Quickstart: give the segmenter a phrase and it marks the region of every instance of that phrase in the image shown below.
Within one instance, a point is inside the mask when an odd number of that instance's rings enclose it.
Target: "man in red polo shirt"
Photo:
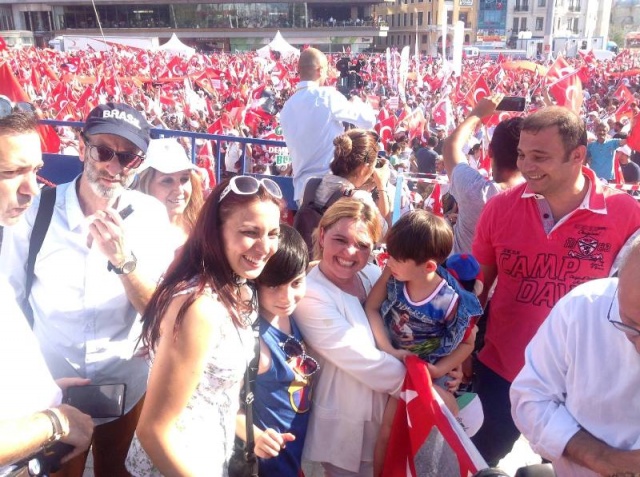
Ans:
[[[493,466],[510,451],[519,434],[510,415],[509,386],[524,364],[524,349],[557,301],[574,287],[589,280],[608,276],[614,259],[627,240],[640,226],[640,206],[627,194],[604,187],[596,178],[593,171],[583,166],[586,155],[586,130],[584,122],[573,112],[563,107],[552,106],[540,110],[525,118],[519,140],[517,165],[527,183],[496,196],[488,202],[479,220],[473,245],[473,254],[480,262],[485,279],[485,292],[480,298],[484,303],[492,283],[498,279],[489,310],[485,345],[478,355],[479,361],[476,369],[477,391],[483,404],[485,416],[484,425],[472,439],[487,462]]]

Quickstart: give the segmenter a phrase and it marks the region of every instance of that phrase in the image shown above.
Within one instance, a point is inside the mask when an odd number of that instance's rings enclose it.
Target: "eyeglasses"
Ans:
[[[608,321],[617,329],[625,333],[631,337],[631,338],[635,338],[640,337],[640,329],[623,323],[621,321],[611,320],[611,312],[618,292],[618,288],[616,288],[607,316]]]
[[[295,358],[302,358],[298,364],[297,362],[296,372],[297,372],[304,377],[310,377],[320,369],[319,363],[312,357],[306,354],[304,349],[302,343],[293,337],[289,337],[284,343],[278,343],[285,353],[288,359]]]
[[[234,176],[230,181],[226,188],[222,192],[219,199],[219,203],[231,192],[240,195],[252,195],[257,193],[262,185],[269,194],[278,199],[282,199],[283,195],[281,190],[277,183],[272,180],[267,178],[257,179],[252,176]]]
[[[83,134],[82,137],[89,150],[89,157],[93,160],[99,162],[110,162],[115,155],[117,157],[120,164],[123,168],[132,169],[139,167],[145,158],[145,156],[129,152],[118,152],[108,147],[100,145],[94,145],[89,142],[87,136]]]
[[[36,109],[34,105],[30,103],[26,102],[19,102],[13,103],[6,98],[0,98],[0,119],[4,118],[14,113],[19,112],[23,113],[36,114]]]

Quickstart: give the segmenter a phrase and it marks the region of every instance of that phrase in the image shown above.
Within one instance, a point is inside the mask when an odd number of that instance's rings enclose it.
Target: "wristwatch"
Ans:
[[[134,271],[137,264],[137,260],[135,256],[132,252],[130,256],[124,260],[124,262],[118,267],[114,266],[111,262],[108,262],[108,271],[112,271],[119,275],[126,275]]]

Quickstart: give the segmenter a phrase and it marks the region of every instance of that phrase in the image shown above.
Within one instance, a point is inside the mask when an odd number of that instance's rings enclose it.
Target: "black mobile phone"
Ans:
[[[517,96],[505,96],[497,106],[495,110],[506,111],[524,111],[526,104],[526,98]]]
[[[121,417],[124,413],[126,384],[121,383],[119,384],[91,385],[69,387],[66,391],[66,396],[64,402],[95,418],[106,418]]]
[[[130,203],[128,206],[123,209],[119,212],[120,217],[124,220],[125,219],[134,211],[133,207]]]

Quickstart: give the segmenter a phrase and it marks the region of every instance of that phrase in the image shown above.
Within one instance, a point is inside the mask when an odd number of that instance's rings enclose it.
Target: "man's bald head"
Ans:
[[[328,62],[326,56],[320,50],[313,48],[308,48],[301,52],[298,64],[298,70],[301,81],[320,81],[322,84],[326,78],[326,74]]]

